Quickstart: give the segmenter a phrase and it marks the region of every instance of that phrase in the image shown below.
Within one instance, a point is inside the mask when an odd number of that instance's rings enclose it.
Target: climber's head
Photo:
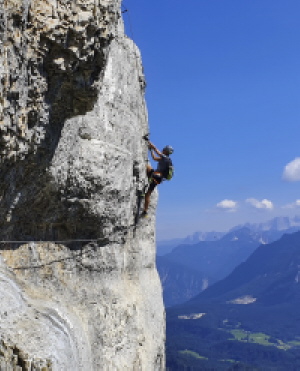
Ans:
[[[169,145],[168,145],[164,147],[162,152],[164,153],[162,154],[168,155],[168,156],[172,154],[174,152],[173,148]]]

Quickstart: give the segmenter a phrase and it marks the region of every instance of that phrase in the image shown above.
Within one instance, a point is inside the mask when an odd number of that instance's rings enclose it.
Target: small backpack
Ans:
[[[166,157],[167,163],[166,169],[165,170],[163,176],[166,180],[171,180],[174,175],[174,167],[172,161],[169,157]]]

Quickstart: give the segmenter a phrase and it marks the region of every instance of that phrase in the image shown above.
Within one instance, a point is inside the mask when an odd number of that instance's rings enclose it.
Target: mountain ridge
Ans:
[[[201,241],[213,241],[217,240],[221,238],[225,235],[238,229],[245,227],[255,232],[263,232],[274,231],[282,232],[290,230],[290,233],[295,232],[300,229],[300,216],[295,216],[291,217],[283,216],[274,218],[264,222],[254,223],[248,223],[250,222],[239,224],[224,232],[211,231],[209,232],[199,231],[185,237],[168,240],[157,240],[157,255],[164,255],[172,251],[173,248],[183,244],[195,244]],[[270,241],[268,239],[262,242],[266,243]],[[278,238],[283,234],[278,233]],[[265,236],[268,236],[268,233],[265,233]],[[278,239],[275,237],[272,239]]]
[[[177,364],[194,366],[196,370],[212,366],[219,370],[230,370],[229,363],[225,366],[221,359],[231,359],[241,367],[248,367],[262,371],[275,369],[282,371],[300,369],[298,354],[300,347],[300,317],[299,313],[300,297],[300,231],[292,234],[285,234],[280,239],[269,244],[260,245],[250,256],[247,260],[234,269],[232,273],[187,302],[167,309],[167,334],[168,364],[173,364],[176,371]],[[187,358],[185,354],[180,353],[180,349],[191,350],[202,357]]]
[[[172,248],[172,251],[162,256],[157,256],[156,260],[158,265],[158,270],[161,277],[164,276],[162,282],[164,290],[164,300],[167,307],[179,304],[190,299],[195,295],[202,291],[201,287],[208,287],[230,274],[234,268],[247,259],[260,244],[266,244],[282,237],[283,233],[293,233],[299,229],[298,225],[300,218],[296,217],[293,218],[275,218],[265,223],[250,224],[248,223],[234,227],[227,233],[217,239],[206,241],[201,241],[196,244],[181,244]],[[175,268],[175,264],[179,264],[181,269]],[[188,273],[190,271],[197,274],[192,275]],[[190,277],[190,287],[187,278]],[[282,229],[283,226],[290,228],[286,229]],[[203,286],[203,281],[207,284]]]

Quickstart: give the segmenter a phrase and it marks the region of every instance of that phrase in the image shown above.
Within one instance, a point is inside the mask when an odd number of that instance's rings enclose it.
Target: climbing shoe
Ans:
[[[141,215],[141,218],[147,218],[148,217],[148,213],[145,211],[143,211]]]

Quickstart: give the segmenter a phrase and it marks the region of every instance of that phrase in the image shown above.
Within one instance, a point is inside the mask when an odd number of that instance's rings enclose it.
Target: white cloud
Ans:
[[[250,199],[246,199],[247,204],[248,203],[257,209],[269,209],[269,210],[274,208],[274,206],[272,202],[270,200],[264,199],[261,201],[258,200],[254,198],[248,198]]]
[[[295,208],[300,207],[300,199],[296,200],[295,202],[288,204],[282,207],[285,209],[291,209]]]
[[[292,161],[287,164],[284,169],[283,174],[283,179],[293,182],[294,181],[300,181],[300,157],[297,157]]]
[[[217,208],[222,209],[227,211],[232,212],[236,211],[238,207],[238,202],[232,200],[224,199],[223,201],[219,202],[216,206]]]

